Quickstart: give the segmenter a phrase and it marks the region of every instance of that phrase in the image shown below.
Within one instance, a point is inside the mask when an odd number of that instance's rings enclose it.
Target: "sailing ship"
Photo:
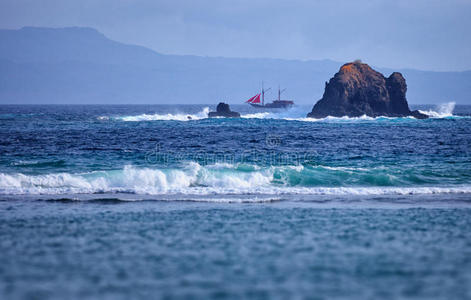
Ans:
[[[269,91],[272,88],[269,88],[265,90],[262,83],[262,92],[252,97],[246,101],[245,102],[250,104],[252,107],[261,108],[288,108],[294,105],[294,101],[290,100],[281,100],[281,93],[285,91],[287,89],[280,90],[280,86],[278,89],[278,99],[273,101],[270,103],[265,104],[264,100],[265,92]]]

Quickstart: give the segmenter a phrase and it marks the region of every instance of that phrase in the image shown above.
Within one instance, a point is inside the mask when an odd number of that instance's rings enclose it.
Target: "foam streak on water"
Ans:
[[[135,116],[125,116],[117,117],[114,119],[125,121],[135,122],[140,121],[171,121],[169,120],[178,121],[182,121],[199,120],[204,119],[208,117],[209,109],[207,106],[203,110],[195,114],[176,113],[176,114],[169,113],[165,114],[143,114]]]
[[[416,119],[412,117],[389,117],[385,116],[375,117],[370,117],[365,115],[358,117],[350,117],[346,116],[342,117],[334,117],[330,116],[325,118],[306,118],[306,111],[300,107],[294,107],[287,110],[259,111],[248,113],[243,113],[240,118],[247,119],[277,119],[291,121],[318,122],[347,122],[370,121],[399,120]],[[210,110],[208,106],[201,111],[193,114],[179,113],[155,114],[126,115],[122,116],[99,116],[98,120],[107,120],[111,119],[131,122],[146,121],[185,121],[206,119]],[[432,118],[454,118],[453,111],[455,107],[455,102],[450,102],[448,103],[441,104],[432,109],[426,110],[420,110],[420,112],[427,115]]]

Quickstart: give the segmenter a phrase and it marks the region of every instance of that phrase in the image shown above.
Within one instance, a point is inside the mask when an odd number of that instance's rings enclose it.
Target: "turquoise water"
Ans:
[[[242,119],[206,119],[208,109],[205,105],[182,106],[0,106],[0,294],[4,299],[147,298],[227,298],[398,299],[463,299],[471,297],[471,158],[471,107],[449,105],[417,107],[433,117],[427,120],[408,118],[331,118],[312,120],[303,118],[310,107],[298,107],[289,111],[261,112],[240,105],[232,108],[242,113]]]

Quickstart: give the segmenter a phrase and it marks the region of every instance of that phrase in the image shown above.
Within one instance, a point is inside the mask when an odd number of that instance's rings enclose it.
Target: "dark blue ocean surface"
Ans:
[[[286,111],[263,112],[237,105],[231,108],[242,113],[242,119],[207,119],[208,106],[0,106],[0,297],[6,299],[224,298],[397,299],[467,299],[471,294],[471,107],[449,105],[417,107],[432,117],[426,120],[407,118],[347,118],[305,119],[310,107],[299,107]]]

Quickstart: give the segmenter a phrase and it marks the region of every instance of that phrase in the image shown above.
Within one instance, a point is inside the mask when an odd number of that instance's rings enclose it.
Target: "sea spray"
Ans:
[[[387,121],[416,120],[413,116],[403,117],[388,117],[386,116],[372,117],[365,115],[357,117],[350,117],[346,116],[340,117],[334,117],[330,116],[323,118],[307,118],[304,116],[306,112],[302,107],[294,107],[289,109],[283,110],[264,111],[247,113],[243,113],[241,116],[242,119],[267,119],[291,121],[314,122],[327,122],[331,123],[340,122],[344,123],[349,122],[380,121]],[[178,113],[156,114],[147,114],[120,116],[100,116],[96,118],[101,121],[110,120],[117,120],[129,122],[150,121],[193,121],[202,120],[208,118],[209,108],[205,106],[202,111],[192,114]],[[420,110],[420,112],[425,114],[432,118],[447,118],[454,117],[453,113],[455,106],[455,102],[448,102],[450,103],[439,104],[436,108],[424,111]]]
[[[199,120],[207,118],[209,111],[209,107],[205,107],[203,110],[195,114],[188,114],[180,113],[174,114],[170,113],[164,114],[144,114],[132,116],[125,116],[117,117],[114,119],[119,120],[132,122],[143,121],[184,121]],[[104,116],[98,117],[103,118]]]
[[[28,175],[19,173],[11,174],[0,173],[0,193],[5,195],[30,194],[58,194],[129,193],[145,195],[192,194],[300,194],[366,194],[457,193],[471,193],[471,185],[436,186],[432,185],[436,180],[426,178],[425,174],[430,177],[430,170],[419,171],[410,169],[406,170],[389,167],[369,168],[357,167],[303,166],[276,166],[266,167],[232,164],[218,164],[202,166],[195,162],[189,162],[179,168],[140,168],[132,166],[126,166],[120,170],[98,171],[71,174],[67,173],[57,173],[37,175]]]
[[[456,104],[455,102],[447,102],[449,103],[444,103],[437,106],[434,110],[420,111],[421,112],[433,118],[442,118],[451,117],[453,116],[453,112]]]

